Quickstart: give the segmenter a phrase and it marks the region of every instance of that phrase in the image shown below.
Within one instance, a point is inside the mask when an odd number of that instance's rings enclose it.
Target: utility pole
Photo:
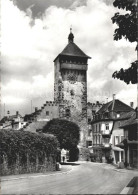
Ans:
[[[1,67],[0,68],[0,121],[2,117],[2,106],[1,103],[2,105],[1,96]],[[0,67],[1,65],[1,63],[0,61]]]
[[[4,104],[4,118],[5,116],[5,102]]]
[[[31,114],[32,112],[32,99],[31,101]]]
[[[106,98],[107,100],[107,104],[108,102],[108,98]]]

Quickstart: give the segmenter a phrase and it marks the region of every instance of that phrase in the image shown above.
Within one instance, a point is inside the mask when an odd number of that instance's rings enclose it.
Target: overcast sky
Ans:
[[[2,55],[1,60],[2,100],[2,113],[4,113],[4,102],[5,104],[5,114],[9,109],[12,115],[18,110],[23,115],[31,112],[31,99],[33,104],[33,108],[42,106],[46,100],[53,100],[54,78],[54,66],[53,61],[58,54],[64,49],[68,42],[67,38],[69,33],[70,26],[72,25],[73,31],[75,37],[74,42],[88,55],[93,58],[89,60],[88,75],[88,101],[93,102],[97,101],[106,102],[106,97],[111,101],[113,92],[116,94],[116,98],[128,104],[133,101],[136,107],[136,85],[127,85],[122,81],[112,78],[112,73],[116,70],[120,70],[121,67],[126,68],[130,67],[130,63],[136,59],[135,44],[130,43],[125,40],[113,41],[113,35],[116,25],[113,25],[111,19],[115,12],[120,11],[113,7],[112,2],[114,0],[12,0],[1,0],[1,43],[2,41],[1,51]]]

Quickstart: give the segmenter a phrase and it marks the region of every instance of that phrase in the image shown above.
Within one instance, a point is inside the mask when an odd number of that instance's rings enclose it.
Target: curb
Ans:
[[[134,189],[134,187],[125,187],[121,192],[120,194],[132,194],[132,193]]]
[[[62,172],[56,171],[56,173],[48,174],[44,175],[46,174],[37,175],[33,175],[29,176],[29,175],[25,177],[26,176],[22,177],[17,177],[13,178],[1,179],[0,182],[8,181],[13,180],[25,179],[30,178],[44,177],[51,176],[59,175],[64,174],[68,174],[72,171],[72,167],[67,169],[70,169]]]
[[[137,180],[138,182],[138,177],[133,177],[126,187],[119,193],[122,194],[133,194],[134,189],[137,188],[138,185]]]

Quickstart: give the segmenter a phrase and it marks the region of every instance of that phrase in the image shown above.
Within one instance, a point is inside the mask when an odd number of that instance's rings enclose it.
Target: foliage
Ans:
[[[32,160],[36,158],[36,152],[38,155],[38,157],[40,157],[45,154],[48,156],[51,154],[56,155],[57,153],[58,142],[56,138],[52,135],[40,134],[33,133],[25,131],[4,130],[3,130],[0,130],[0,155],[1,159],[3,159],[3,155],[6,155],[8,158],[9,159],[8,164],[10,165],[15,163],[17,155],[18,154],[22,157],[22,161],[26,161],[26,155],[28,154],[30,158]]]
[[[114,40],[118,41],[124,37],[127,40],[131,42],[137,42],[137,17],[138,19],[137,10],[137,0],[115,0],[113,4],[114,6],[124,10],[129,11],[124,15],[119,14],[121,13],[115,13],[114,17],[111,18],[113,23],[116,23],[118,27],[119,28],[115,29],[114,36]],[[119,71],[115,71],[112,76],[114,78],[116,78],[122,80],[126,83],[129,84],[130,82],[133,84],[137,83],[137,75],[138,61],[134,61],[136,62],[133,62],[130,68],[125,70],[123,68]],[[136,47],[136,50],[138,50],[138,44]]]
[[[69,150],[77,146],[79,141],[79,134],[80,130],[77,124],[74,123],[70,121],[62,119],[53,119],[50,121],[44,126],[43,131],[45,133],[50,133],[56,136],[60,144],[60,148],[62,149],[63,148]]]
[[[121,68],[120,71],[115,71],[112,76],[115,78],[117,78],[121,80],[124,80],[125,83],[129,84],[131,80],[132,85],[133,84],[137,83],[137,73],[138,61],[134,61],[136,62],[133,62],[130,68],[123,70],[125,69]]]
[[[77,161],[79,157],[79,149],[76,147],[74,147],[70,149],[69,154],[69,161],[72,162]]]

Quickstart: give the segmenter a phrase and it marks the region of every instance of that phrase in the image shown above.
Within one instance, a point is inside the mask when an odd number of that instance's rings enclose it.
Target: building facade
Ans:
[[[131,117],[126,121],[122,124],[120,128],[123,128],[124,132],[124,137],[123,141],[118,144],[118,145],[124,149],[124,161],[126,166],[130,166],[136,168],[138,168],[138,112],[136,108],[135,112],[131,113]]]
[[[124,130],[119,128],[122,123],[123,122],[129,118],[131,116],[122,117],[129,112],[134,112],[134,109],[119,100],[112,99],[114,100],[103,105],[101,109],[97,112],[96,113],[92,122],[91,123],[91,129],[92,133],[91,133],[93,141],[93,150],[97,157],[98,161],[101,161],[103,157],[104,158],[106,163],[107,162],[114,162],[115,164],[124,159],[124,150],[121,148],[116,145],[124,139]]]

